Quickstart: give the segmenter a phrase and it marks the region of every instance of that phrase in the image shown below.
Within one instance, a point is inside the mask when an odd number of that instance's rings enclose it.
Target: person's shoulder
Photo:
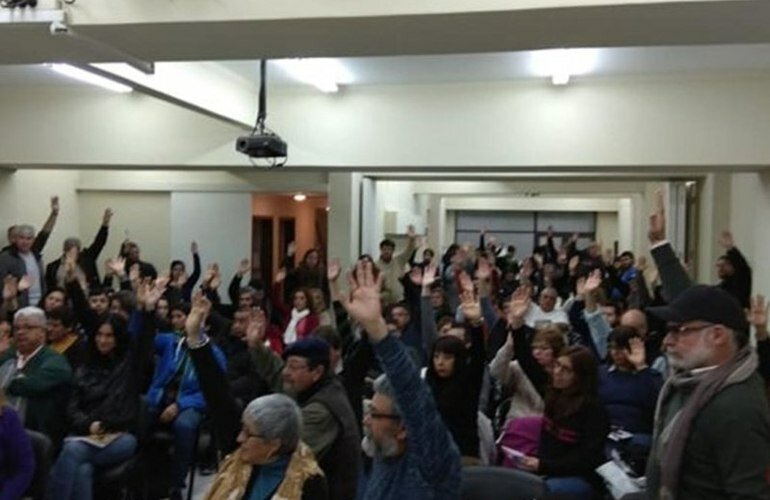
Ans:
[[[768,404],[763,380],[759,374],[755,372],[744,381],[730,385],[715,395],[704,407],[701,411],[702,420],[713,426],[721,428],[725,422],[731,422],[748,423],[758,418],[766,423],[770,424]]]

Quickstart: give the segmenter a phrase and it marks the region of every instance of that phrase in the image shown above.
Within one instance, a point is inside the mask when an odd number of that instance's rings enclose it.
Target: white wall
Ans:
[[[414,169],[428,167],[482,171],[495,168],[546,171],[552,167],[622,169],[657,166],[675,173],[686,167],[766,165],[770,147],[770,78],[763,76],[732,75],[721,77],[662,77],[658,79],[587,78],[565,88],[555,88],[544,81],[426,85],[356,86],[332,97],[315,91],[272,92],[270,124],[290,145],[289,166],[325,167]],[[234,152],[233,140],[242,132],[200,115],[141,96],[111,95],[99,91],[39,89],[7,90],[0,95],[0,136],[3,140],[0,157],[1,164],[84,165],[175,165],[250,168],[246,158]]]
[[[170,194],[170,246],[172,259],[183,259],[187,264],[188,273],[192,268],[192,260],[190,254],[190,242],[198,241],[204,274],[207,263],[218,262],[222,272],[223,280],[223,288],[227,286],[240,260],[251,255],[251,195],[247,193],[218,193],[214,192],[196,193],[187,193],[175,192]],[[227,300],[225,288],[220,290],[223,300]]]
[[[141,252],[141,259],[154,264],[160,274],[167,271],[171,259],[170,248],[171,227],[170,220],[170,197],[168,193],[155,192],[83,191],[78,193],[77,199],[80,213],[79,224],[79,233],[84,245],[89,245],[100,225],[104,208],[111,207],[114,212],[108,241],[99,259],[99,269],[102,274],[105,259],[117,256],[122,242],[127,238],[139,244]]]

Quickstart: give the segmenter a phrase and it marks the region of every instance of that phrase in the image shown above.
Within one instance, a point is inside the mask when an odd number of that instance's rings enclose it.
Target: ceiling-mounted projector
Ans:
[[[274,134],[259,134],[239,137],[236,142],[236,150],[253,158],[269,158],[286,157],[288,150],[287,143],[278,136]]]
[[[250,135],[238,137],[235,146],[237,151],[247,155],[251,158],[263,158],[274,159],[268,166],[273,167],[284,166],[288,155],[288,147],[286,142],[282,140],[279,136],[268,129],[265,124],[266,116],[266,60],[260,60],[260,82],[259,105],[258,115],[256,124]],[[275,161],[276,158],[282,158],[282,160]]]

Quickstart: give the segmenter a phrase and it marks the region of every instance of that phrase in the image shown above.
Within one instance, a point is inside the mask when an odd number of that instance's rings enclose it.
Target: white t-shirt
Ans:
[[[28,301],[29,305],[37,305],[42,297],[42,292],[40,271],[37,264],[34,254],[31,252],[27,252],[26,254],[18,253],[24,262],[26,270],[26,274],[30,281],[31,286],[28,290]]]

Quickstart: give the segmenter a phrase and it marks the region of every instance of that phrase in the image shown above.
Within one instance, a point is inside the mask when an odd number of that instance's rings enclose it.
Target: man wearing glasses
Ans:
[[[717,287],[695,285],[683,291],[667,306],[649,308],[648,312],[667,323],[667,334],[662,342],[670,365],[674,371],[661,390],[656,411],[653,444],[647,467],[648,497],[653,499],[702,500],[731,498],[754,499],[770,499],[770,412],[763,382],[757,371],[758,362],[755,351],[749,344],[749,327],[745,314],[737,300],[729,293]]]
[[[66,359],[45,344],[46,334],[46,315],[39,307],[23,307],[15,313],[13,325],[15,346],[11,348],[0,356],[0,384],[8,395],[9,403],[16,409],[23,421],[26,428],[43,433],[56,442],[63,436],[64,426],[64,408],[72,376],[71,369]]]
[[[363,444],[364,451],[373,457],[373,465],[364,496],[367,500],[402,499],[416,500],[429,499],[453,500],[460,498],[461,471],[460,454],[436,407],[432,394],[409,357],[403,344],[394,336],[389,334],[382,312],[380,297],[381,277],[375,278],[370,264],[359,260],[349,296],[342,297],[343,304],[351,317],[364,327],[385,374],[375,381],[375,393],[364,417],[365,438]]]

